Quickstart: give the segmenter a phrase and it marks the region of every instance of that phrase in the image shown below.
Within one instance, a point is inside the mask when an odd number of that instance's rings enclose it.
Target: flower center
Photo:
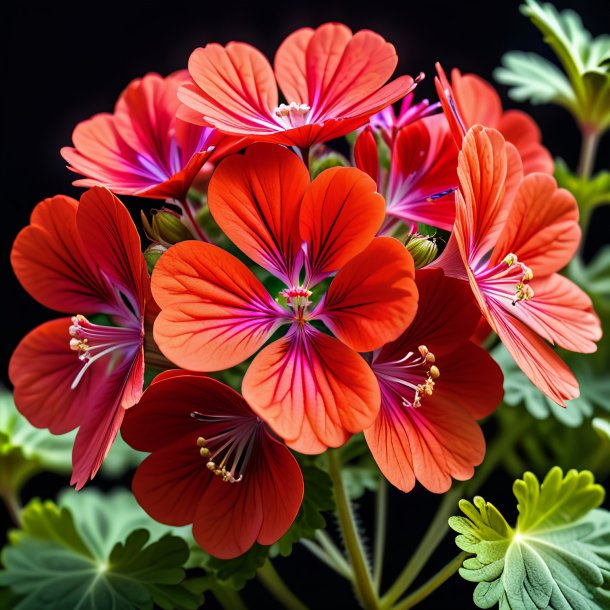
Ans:
[[[515,287],[515,294],[512,303],[513,307],[518,302],[530,299],[534,296],[534,292],[528,282],[533,278],[533,272],[531,268],[520,262],[515,254],[511,253],[502,260],[508,265],[509,269],[514,266],[515,271],[520,274],[520,278]]]
[[[484,287],[486,294],[495,298],[503,304],[509,299],[514,307],[520,302],[534,298],[534,291],[529,283],[534,277],[532,269],[520,261],[515,253],[509,253],[502,261],[493,267],[481,269],[475,273],[480,286]]]
[[[71,390],[77,387],[88,368],[101,358],[115,352],[117,357],[114,363],[115,366],[126,352],[136,350],[141,346],[143,339],[143,334],[141,329],[125,327],[113,327],[94,324],[79,314],[71,318],[72,323],[69,329],[70,341],[69,343],[71,350],[78,353],[78,357],[84,364],[71,385]],[[113,369],[114,365],[108,368]]]
[[[253,451],[260,422],[259,418],[248,418],[226,415],[205,415],[198,412],[192,412],[191,417],[195,420],[209,424],[217,431],[206,437],[199,436],[196,442],[200,454],[206,461],[206,468],[225,482],[236,483],[242,480]]]
[[[273,109],[273,114],[277,117],[289,128],[299,127],[307,123],[307,116],[311,109],[309,105],[302,103],[291,102],[288,104],[281,104]]]
[[[440,371],[437,365],[435,355],[424,345],[419,345],[417,352],[409,352],[403,357],[397,360],[373,364],[373,368],[376,375],[386,386],[390,386],[399,396],[404,407],[420,407],[422,399],[433,395],[435,384],[440,375]]]

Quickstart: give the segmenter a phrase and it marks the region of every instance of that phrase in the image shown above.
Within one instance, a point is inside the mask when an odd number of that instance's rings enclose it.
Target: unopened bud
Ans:
[[[155,266],[162,254],[168,249],[164,246],[159,244],[153,244],[147,248],[147,249],[144,253],[144,257],[146,261],[149,273],[151,274]]]
[[[171,210],[165,208],[152,215],[150,223],[144,213],[141,214],[144,228],[148,238],[154,242],[168,247],[176,243],[187,240],[194,239],[193,235],[183,222],[181,216],[177,213]]]
[[[406,244],[407,249],[413,257],[416,269],[422,268],[430,264],[436,257],[438,253],[438,248],[435,237],[431,237],[415,234],[410,237],[410,238]]]

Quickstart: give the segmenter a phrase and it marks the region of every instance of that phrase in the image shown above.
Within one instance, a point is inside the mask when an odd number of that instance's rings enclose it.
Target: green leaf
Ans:
[[[303,538],[313,539],[316,531],[326,527],[326,520],[323,513],[334,509],[335,505],[331,480],[326,472],[314,464],[301,460],[300,464],[304,480],[304,498],[294,523],[286,533],[272,548],[272,555],[279,554],[283,556],[289,556],[292,552],[293,545]]]
[[[610,126],[610,37],[605,35],[594,38],[584,27],[578,14],[571,10],[557,11],[553,5],[548,3],[540,4],[535,0],[526,0],[521,10],[543,34],[544,40],[552,49],[563,67],[565,74],[556,66],[537,54],[517,52],[507,53],[502,59],[503,66],[494,73],[495,79],[509,86],[509,94],[514,100],[536,103],[554,103],[564,106],[571,112],[582,127],[602,132]]]
[[[184,540],[168,533],[170,528],[155,523],[141,510],[129,492],[122,491],[105,496],[96,490],[87,490],[77,493],[69,489],[60,498],[58,505],[50,501],[32,500],[21,514],[21,528],[9,533],[10,545],[3,549],[1,557],[4,568],[0,573],[0,587],[10,587],[11,593],[19,598],[14,610],[36,610],[43,607],[47,610],[110,608],[117,610],[152,609],[154,604],[166,610],[176,609],[195,610],[203,601],[198,583],[186,581],[183,567],[189,556],[188,546]]]
[[[577,102],[569,81],[557,66],[538,54],[514,51],[504,55],[502,59],[503,67],[497,68],[494,72],[494,77],[497,81],[510,87],[510,97],[517,101],[524,102],[528,101],[534,104],[554,103],[565,107],[574,112],[577,110]]]
[[[204,568],[212,573],[220,584],[235,590],[239,590],[243,588],[247,582],[255,576],[257,569],[263,565],[269,554],[270,547],[255,543],[251,549],[242,555],[233,559],[225,560],[206,555],[203,564]]]
[[[504,517],[493,505],[477,496],[472,503],[462,499],[459,506],[465,516],[449,518],[449,526],[457,532],[456,545],[475,556],[464,561],[460,574],[466,580],[477,583],[473,598],[479,608],[489,608],[499,603],[500,609],[521,608],[527,609],[550,608],[557,610],[604,610],[610,602],[610,512],[598,508],[604,500],[604,489],[594,482],[591,472],[571,470],[564,476],[559,467],[551,469],[541,485],[533,474],[528,472],[513,484],[519,514],[516,529],[511,528]]]
[[[589,212],[599,205],[610,204],[610,171],[605,170],[588,179],[580,177],[572,173],[565,162],[561,159],[556,159],[555,164],[555,177],[559,186],[567,189],[574,195],[581,211],[585,211]],[[610,279],[607,279],[609,285]]]

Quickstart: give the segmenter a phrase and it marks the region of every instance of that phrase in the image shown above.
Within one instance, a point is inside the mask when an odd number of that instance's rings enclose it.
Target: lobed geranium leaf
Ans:
[[[203,566],[207,571],[212,573],[216,580],[222,585],[238,591],[243,588],[247,582],[255,576],[257,569],[263,565],[269,555],[270,547],[255,543],[252,548],[242,555],[233,559],[225,560],[216,558],[208,555],[204,555]]]
[[[610,512],[599,508],[604,498],[604,489],[594,482],[591,472],[571,470],[564,476],[560,468],[551,468],[541,485],[533,474],[528,472],[514,483],[513,490],[517,500],[518,515],[516,528],[511,528],[500,512],[491,504],[477,496],[472,503],[462,499],[460,507],[465,516],[449,518],[449,526],[457,532],[456,545],[474,556],[464,561],[460,574],[464,579],[477,583],[473,598],[479,608],[489,608],[497,604],[502,609],[604,610],[610,602]]]
[[[178,609],[196,610],[203,600],[198,580],[188,581],[183,567],[189,556],[189,549],[184,540],[169,533],[168,528],[152,521],[139,507],[129,492],[123,491],[105,496],[98,491],[88,490],[78,493],[70,490],[61,495],[58,505],[50,501],[33,500],[21,513],[21,528],[9,533],[9,545],[4,548],[1,556],[3,569],[0,573],[0,587],[7,587],[18,600],[14,606],[15,610],[33,610],[44,607],[48,610],[108,608],[119,610],[162,608],[166,610]]]
[[[599,205],[610,204],[610,171],[605,170],[598,173],[589,179],[583,178],[572,173],[565,162],[561,159],[555,159],[555,177],[559,186],[567,189],[573,194],[577,201],[580,209],[590,211]],[[610,248],[605,248],[606,252],[605,257],[610,260]],[[610,288],[610,279],[606,277],[607,284]],[[610,289],[606,291],[610,293]]]
[[[509,94],[514,100],[536,103],[555,103],[566,107],[582,125],[602,132],[610,126],[610,36],[605,35],[594,38],[584,27],[578,14],[571,10],[559,11],[550,3],[539,4],[536,0],[526,0],[520,9],[542,33],[545,41],[555,53],[564,70],[565,75],[553,64],[537,54],[516,52],[507,53],[502,60],[503,66],[494,73],[495,79],[509,86]]]
[[[331,481],[327,473],[314,464],[301,460],[300,464],[304,480],[304,498],[294,523],[282,538],[272,546],[272,555],[279,554],[283,556],[289,556],[292,552],[293,545],[303,538],[312,539],[316,531],[326,527],[326,520],[323,513],[334,509],[335,505]]]

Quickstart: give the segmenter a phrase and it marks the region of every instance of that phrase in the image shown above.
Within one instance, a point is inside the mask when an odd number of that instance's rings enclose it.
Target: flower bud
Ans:
[[[164,207],[162,210],[153,212],[150,223],[144,213],[141,213],[144,229],[148,238],[152,241],[167,247],[176,243],[194,238],[191,232],[182,221],[181,216],[177,213]]]
[[[149,273],[151,273],[155,266],[157,262],[162,255],[167,249],[166,247],[160,244],[154,244],[149,246],[144,253],[144,257],[146,261]]]
[[[438,253],[438,247],[436,243],[436,238],[422,235],[415,234],[410,237],[406,244],[407,249],[413,257],[416,269],[419,269],[428,265],[435,259]]]

